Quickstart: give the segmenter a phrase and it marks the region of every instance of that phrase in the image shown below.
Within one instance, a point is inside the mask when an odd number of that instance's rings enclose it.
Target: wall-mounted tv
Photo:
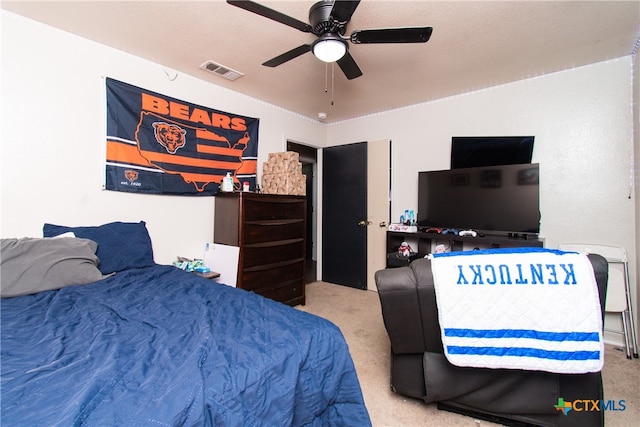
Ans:
[[[459,230],[472,229],[481,232],[514,233],[538,233],[540,226],[539,195],[539,164],[519,164],[434,171],[419,172],[418,218],[418,227],[431,227],[454,228]]]
[[[531,163],[534,141],[534,136],[461,137],[452,137],[451,160],[451,169],[499,165],[522,164]]]

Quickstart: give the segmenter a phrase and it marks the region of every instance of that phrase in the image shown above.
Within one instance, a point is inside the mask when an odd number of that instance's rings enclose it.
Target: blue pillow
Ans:
[[[44,224],[43,231],[44,237],[53,237],[68,232],[73,232],[76,237],[94,240],[98,245],[96,254],[100,261],[98,267],[102,274],[108,274],[125,270],[131,268],[141,268],[155,265],[154,260],[151,241],[145,222],[135,223],[114,222],[98,226],[90,226],[72,227],[49,224]]]

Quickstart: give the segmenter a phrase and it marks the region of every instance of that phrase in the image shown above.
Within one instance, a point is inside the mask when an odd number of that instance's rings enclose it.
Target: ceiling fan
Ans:
[[[312,5],[309,11],[309,24],[252,1],[241,1],[227,0],[227,3],[302,31],[314,34],[318,38],[312,43],[299,46],[261,64],[270,67],[275,67],[310,51],[319,59],[328,62],[336,62],[349,80],[361,76],[362,72],[348,50],[348,41],[355,44],[404,43],[424,43],[428,41],[433,31],[432,27],[391,28],[362,30],[352,31],[349,36],[345,36],[347,25],[361,0],[354,1],[338,0],[323,0]]]

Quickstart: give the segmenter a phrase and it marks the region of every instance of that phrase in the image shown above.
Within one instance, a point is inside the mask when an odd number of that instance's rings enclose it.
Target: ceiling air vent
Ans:
[[[234,70],[212,61],[208,60],[199,67],[202,69],[211,72],[227,79],[233,81],[243,76],[244,74],[238,71]]]

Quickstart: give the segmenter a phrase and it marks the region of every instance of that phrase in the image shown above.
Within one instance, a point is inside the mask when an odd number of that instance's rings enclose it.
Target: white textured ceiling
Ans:
[[[632,54],[637,43],[640,26],[640,1],[424,1],[362,0],[346,30],[414,26],[433,26],[433,35],[427,44],[349,45],[350,52],[364,73],[359,79],[347,80],[336,65],[334,70],[308,53],[275,68],[263,67],[263,62],[302,44],[313,42],[314,36],[232,6],[221,0],[181,1],[1,1],[2,8],[163,65],[174,73],[191,75],[315,119],[319,112],[326,112],[329,123],[432,100]],[[315,1],[257,1],[261,4],[308,23],[308,9]],[[198,68],[208,59],[246,74],[234,83]]]

